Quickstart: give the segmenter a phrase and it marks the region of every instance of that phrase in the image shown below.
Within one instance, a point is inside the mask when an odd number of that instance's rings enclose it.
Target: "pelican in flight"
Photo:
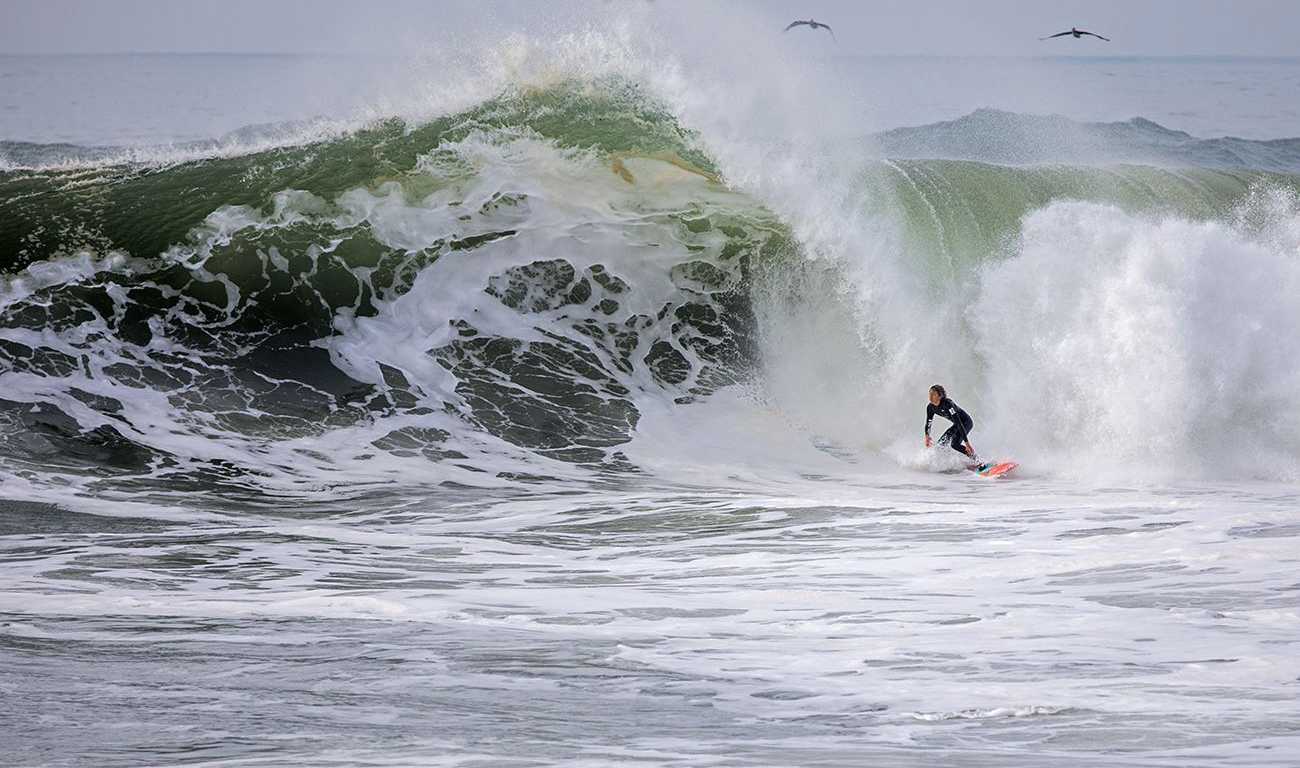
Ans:
[[[1073,29],[1038,39],[1044,40],[1061,37],[1069,35],[1077,39],[1086,35],[1096,37],[1104,41],[1109,41],[1109,39],[1098,34],[1082,30],[1072,27]]]
[[[832,29],[828,24],[817,22],[811,18],[807,20],[797,20],[790,23],[782,32],[787,32],[791,29],[798,26],[803,25],[809,26],[813,30],[821,28],[825,29],[834,37],[834,33]]]

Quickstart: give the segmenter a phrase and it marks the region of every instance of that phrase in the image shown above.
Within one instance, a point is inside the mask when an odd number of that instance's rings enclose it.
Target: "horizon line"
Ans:
[[[1159,54],[1133,53],[966,53],[962,54],[913,52],[909,53],[833,52],[831,58],[912,58],[987,59],[1231,59],[1258,60],[1300,60],[1300,54],[1200,53]],[[305,56],[358,56],[400,58],[406,54],[377,51],[315,51],[217,50],[187,51],[167,50],[131,50],[127,51],[56,51],[0,52],[0,57],[131,56],[274,56],[284,57]]]

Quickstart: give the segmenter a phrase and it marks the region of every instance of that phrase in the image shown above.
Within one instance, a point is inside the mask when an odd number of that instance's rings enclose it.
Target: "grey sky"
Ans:
[[[602,2],[440,2],[429,0],[207,0],[0,0],[0,53],[126,52],[131,51],[413,53],[449,40],[512,31],[531,31],[543,34],[575,24],[587,16],[612,17],[627,11],[649,17],[671,33],[675,28],[698,33],[702,25],[724,23],[734,15],[780,28],[788,19],[813,17],[835,25],[838,41],[799,41],[847,54],[1074,55],[1300,55],[1300,3],[1289,0],[895,0],[827,0],[682,3],[669,0],[609,0]],[[1064,39],[1042,42],[1035,38],[1075,25],[1112,37],[1114,42]]]

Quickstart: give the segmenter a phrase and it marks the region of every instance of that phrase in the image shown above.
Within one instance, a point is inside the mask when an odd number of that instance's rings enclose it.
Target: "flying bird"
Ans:
[[[787,32],[791,29],[798,26],[803,25],[809,26],[813,30],[821,28],[825,29],[831,34],[833,39],[835,38],[834,32],[830,26],[826,24],[817,22],[811,18],[807,20],[797,20],[790,23],[782,32]]]
[[[1109,41],[1109,39],[1098,34],[1071,27],[1071,30],[1044,37],[1038,39],[1045,40],[1070,35],[1077,39],[1085,35],[1096,37],[1104,41]]]

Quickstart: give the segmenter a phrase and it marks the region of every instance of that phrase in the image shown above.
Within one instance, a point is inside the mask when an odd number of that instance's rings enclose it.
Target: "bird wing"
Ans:
[[[1098,34],[1081,30],[1080,33],[1086,35],[1094,36],[1104,41],[1109,41],[1109,38],[1104,37]]]
[[[807,21],[797,20],[790,23],[783,31],[788,31],[793,28],[800,25],[807,25],[810,23]]]
[[[1040,40],[1044,40],[1056,38],[1064,36],[1071,35],[1072,31],[1063,32],[1039,38]]]
[[[833,30],[830,25],[824,24],[820,24],[819,26],[826,29],[832,36],[833,40],[835,37]]]

